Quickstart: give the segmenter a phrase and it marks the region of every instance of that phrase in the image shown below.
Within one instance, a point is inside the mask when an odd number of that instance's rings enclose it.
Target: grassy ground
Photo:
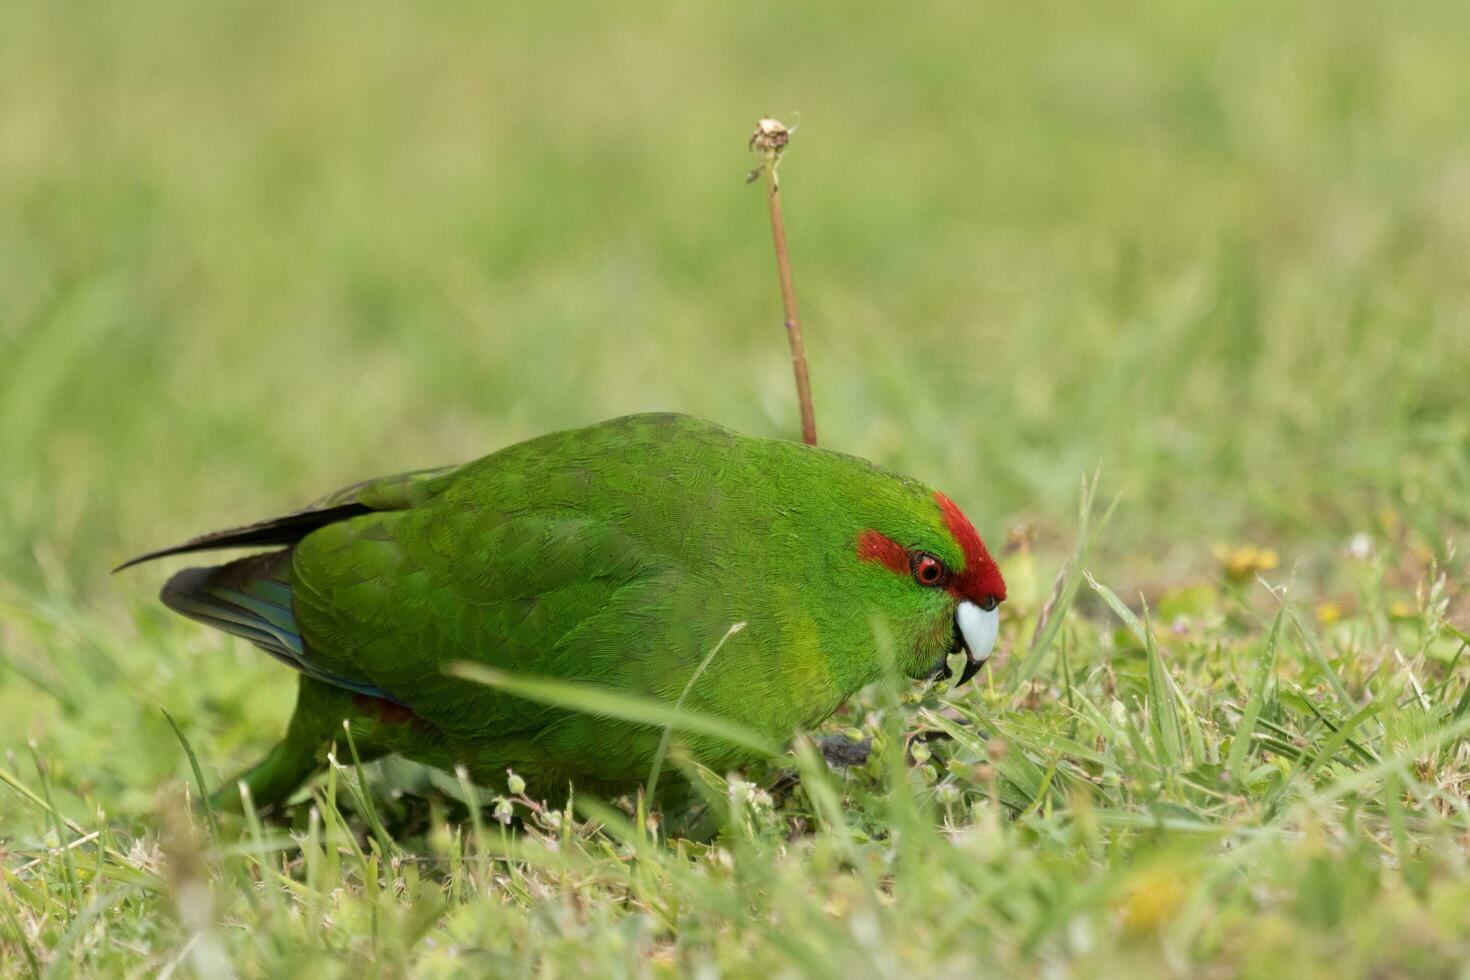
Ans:
[[[0,748],[0,972],[6,975],[727,974],[1454,975],[1470,955],[1470,675],[1465,550],[1470,544],[1470,65],[1464,4],[1130,3],[1104,6],[743,4],[739,6],[215,4],[9,4],[0,36]],[[973,691],[869,691],[828,728],[877,738],[867,767],[828,775],[797,756],[722,784],[728,829],[710,846],[670,842],[605,809],[552,814],[398,764],[334,772],[285,826],[209,821],[183,802],[195,781],[168,709],[212,786],[260,753],[283,726],[293,678],[257,652],[165,615],[152,600],[161,571],[106,575],[127,553],[291,507],[366,475],[468,458],[539,432],[649,408],[689,411],[759,435],[797,431],[760,192],[742,185],[744,136],[759,113],[802,116],[783,180],[823,441],[944,486],[997,546],[1011,587],[998,660]],[[1079,531],[1078,481],[1102,465],[1089,533]]]

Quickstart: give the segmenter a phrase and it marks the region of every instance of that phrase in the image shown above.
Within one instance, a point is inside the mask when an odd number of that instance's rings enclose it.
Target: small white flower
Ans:
[[[752,784],[731,776],[728,781],[730,802],[732,806],[738,807],[744,805],[747,801],[753,788]]]

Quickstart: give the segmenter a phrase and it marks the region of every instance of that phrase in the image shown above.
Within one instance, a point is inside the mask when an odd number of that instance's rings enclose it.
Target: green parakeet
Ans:
[[[932,488],[847,455],[789,442],[744,437],[705,421],[668,414],[632,416],[529,440],[467,464],[366,481],[286,516],[208,535],[127,562],[220,548],[274,548],[214,567],[185,569],[166,582],[160,599],[179,613],[245,639],[301,673],[297,706],[284,740],[242,778],[259,806],[279,804],[319,769],[347,719],[364,758],[394,753],[444,769],[465,765],[475,780],[496,784],[513,768],[533,797],[560,797],[569,785],[598,794],[624,793],[647,777],[663,730],[532,702],[444,672],[459,660],[656,698],[737,723],[779,744],[825,718],[853,693],[895,667],[913,679],[948,674],[948,654],[967,652],[961,683],[977,671],[993,649],[1006,585],[973,526],[949,499]],[[751,761],[745,751],[718,739],[691,735],[684,740],[696,759],[720,771]],[[695,670],[736,622],[743,622],[688,691]],[[221,802],[239,804],[228,787]]]

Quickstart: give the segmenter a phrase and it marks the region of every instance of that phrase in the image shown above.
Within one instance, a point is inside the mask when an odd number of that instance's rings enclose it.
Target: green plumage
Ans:
[[[289,517],[213,535],[145,557],[241,545],[284,546],[217,567],[182,571],[164,588],[163,601],[184,614],[245,637],[302,672],[300,700],[286,740],[246,778],[258,805],[279,803],[319,767],[348,718],[360,751],[372,756],[393,752],[440,767],[465,764],[477,779],[498,783],[512,767],[538,796],[559,796],[569,782],[599,794],[625,791],[647,777],[661,731],[534,703],[444,673],[456,661],[476,661],[508,672],[557,678],[675,701],[700,663],[736,621],[747,625],[727,642],[686,696],[685,706],[737,722],[779,743],[830,714],[847,696],[884,674],[886,649],[900,672],[915,677],[931,675],[954,644],[955,597],[859,555],[858,538],[868,528],[960,569],[967,561],[929,487],[846,455],[785,442],[747,438],[687,416],[633,416],[524,442],[468,464],[359,484]],[[717,740],[686,738],[699,760],[720,770],[747,761],[741,751]]]

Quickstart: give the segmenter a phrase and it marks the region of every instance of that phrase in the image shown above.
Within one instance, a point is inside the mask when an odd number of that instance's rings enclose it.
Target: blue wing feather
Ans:
[[[294,614],[290,570],[290,549],[240,559],[220,566],[183,569],[170,578],[161,591],[162,603],[180,614],[246,640],[282,662],[314,678],[354,692],[398,704],[402,703],[369,682],[329,671],[313,663]]]

